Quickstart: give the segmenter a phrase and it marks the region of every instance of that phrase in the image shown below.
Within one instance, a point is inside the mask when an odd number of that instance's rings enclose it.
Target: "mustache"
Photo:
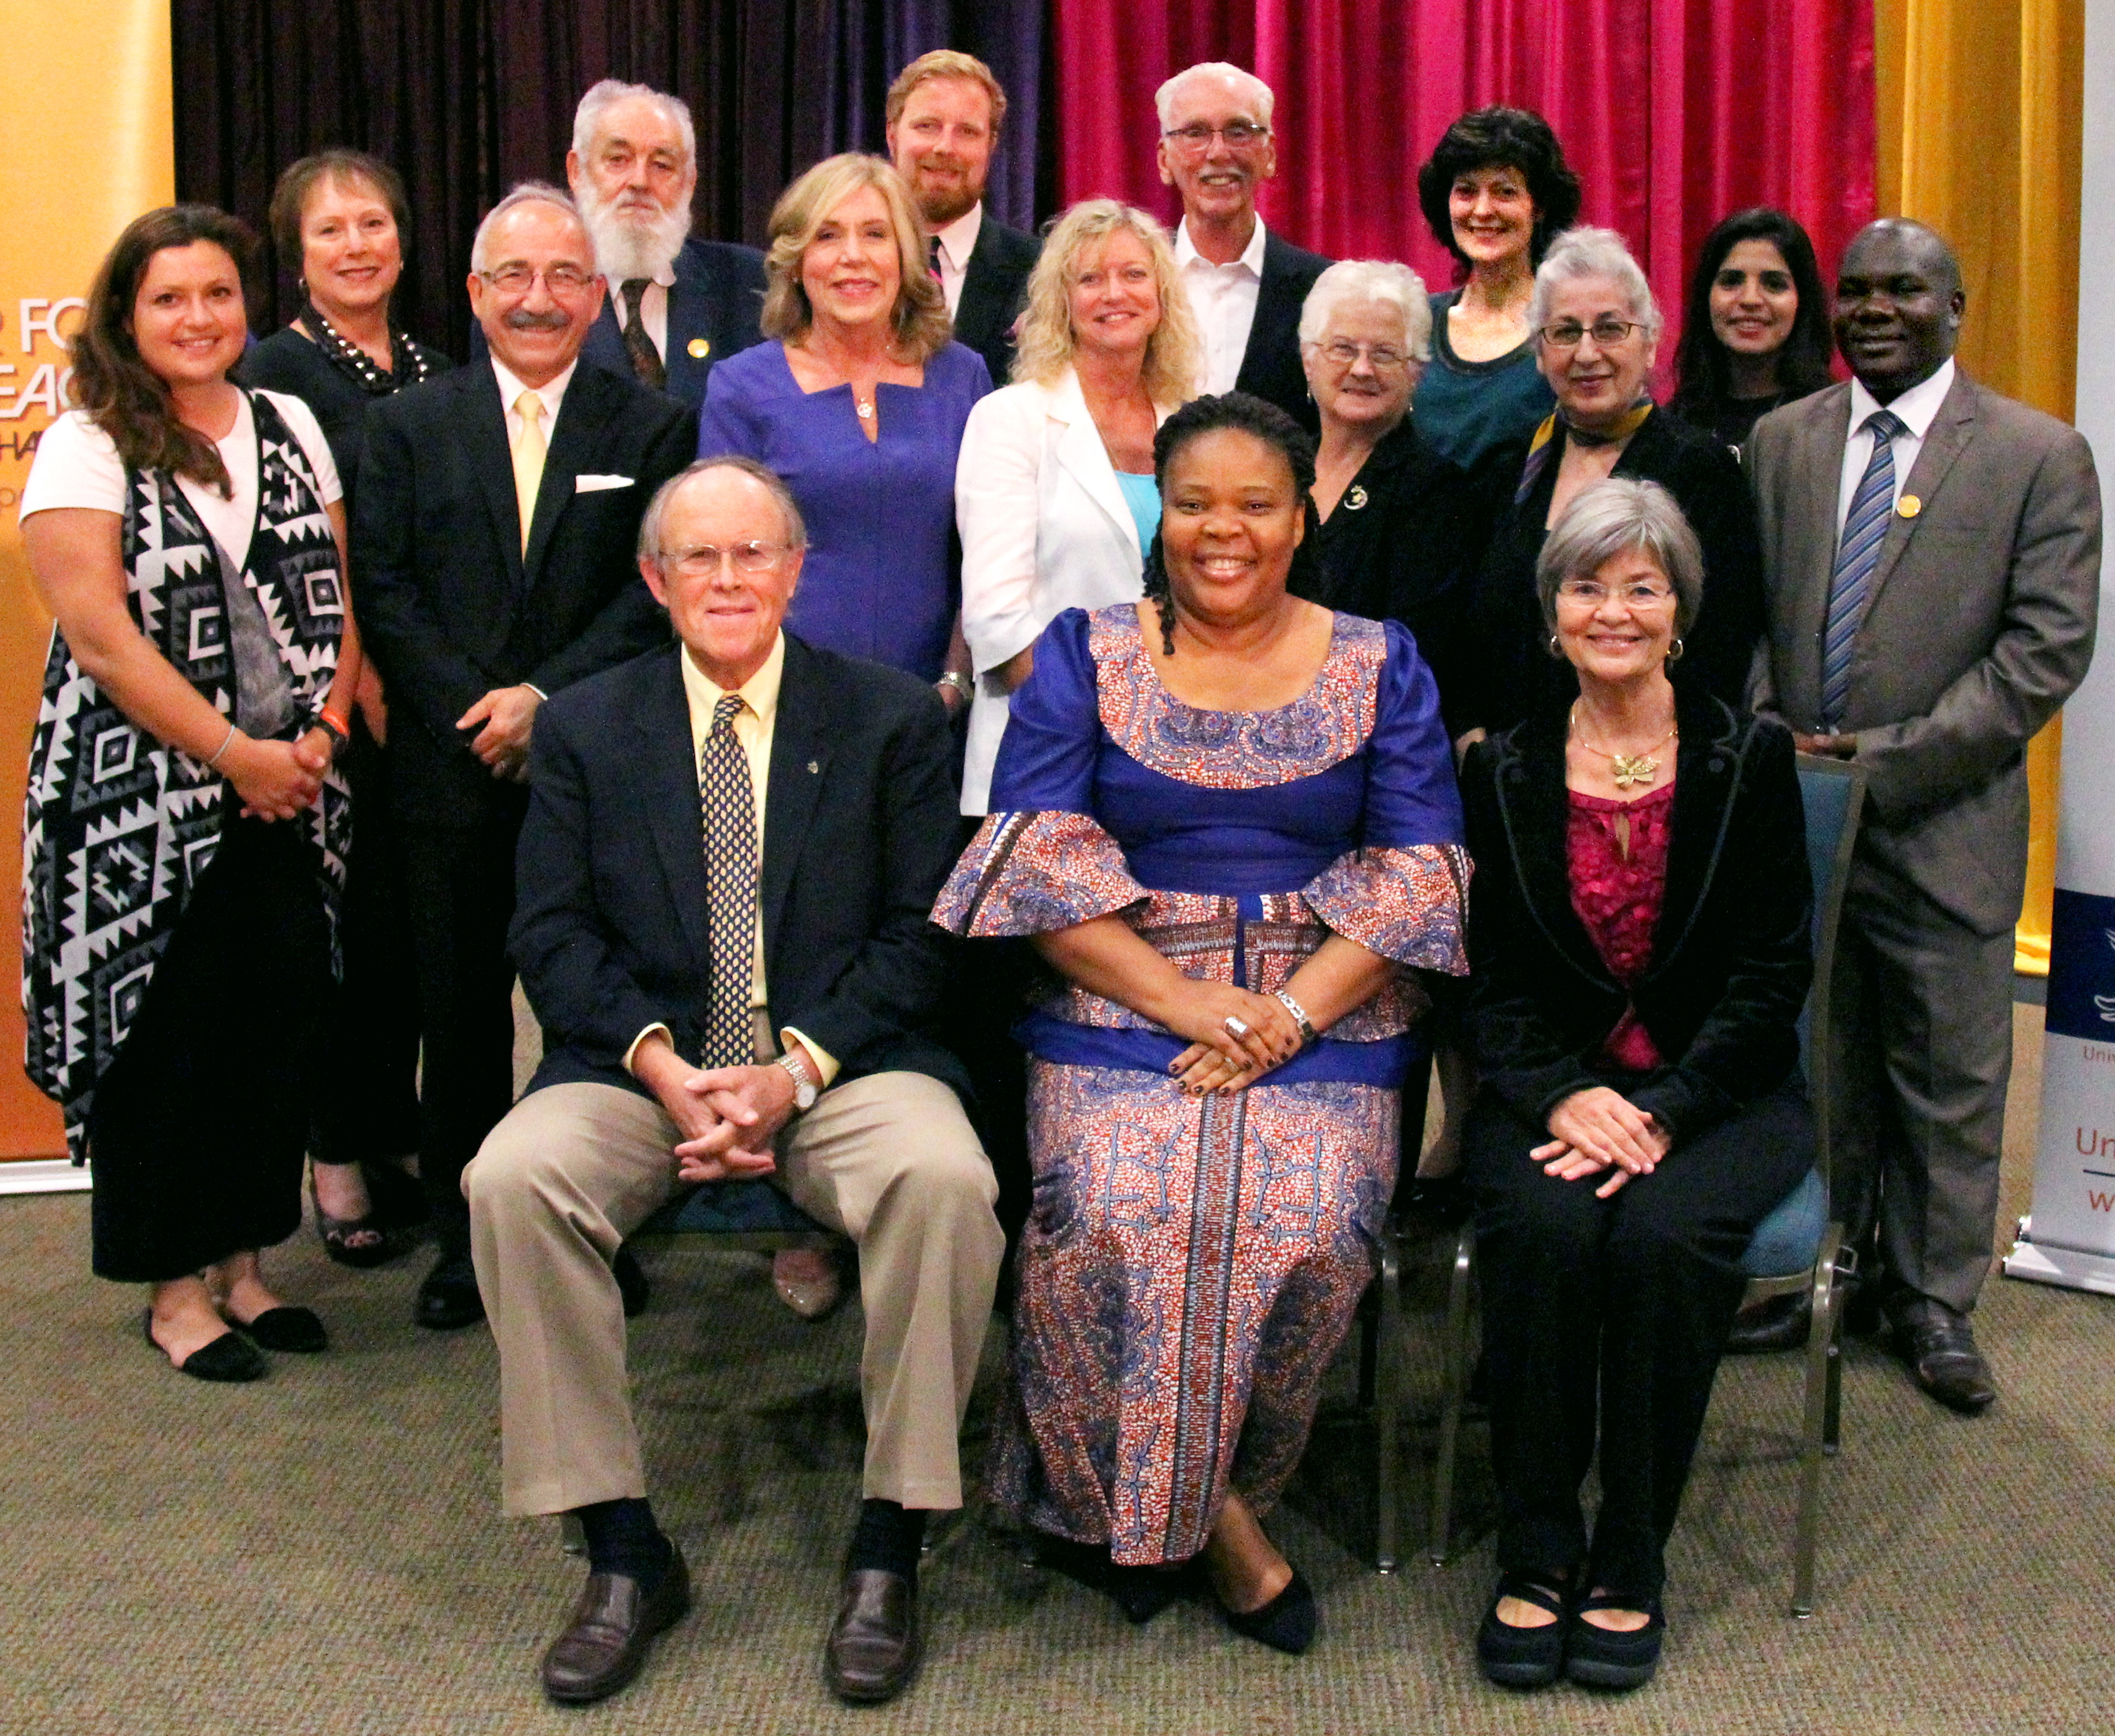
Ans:
[[[554,308],[548,311],[539,311],[524,308],[516,308],[503,316],[502,322],[511,330],[562,331],[571,324],[570,317],[562,310]]]

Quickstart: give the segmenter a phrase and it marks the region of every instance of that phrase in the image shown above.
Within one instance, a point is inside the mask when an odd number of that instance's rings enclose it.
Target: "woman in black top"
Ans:
[[[319,1230],[331,1258],[356,1266],[376,1265],[396,1251],[386,1229],[423,1214],[419,1187],[391,1160],[418,1148],[416,985],[395,880],[385,755],[386,715],[380,687],[369,664],[353,723],[354,738],[341,763],[359,811],[340,934],[344,976],[329,1017],[335,1063],[328,1099],[318,1105],[313,1129],[314,1188]],[[402,237],[409,220],[402,182],[391,167],[361,153],[335,149],[297,160],[281,175],[271,206],[271,226],[280,257],[298,259],[305,300],[292,324],[251,349],[233,375],[244,383],[296,395],[312,408],[333,451],[351,514],[369,403],[447,370],[450,360],[390,326],[390,302],[402,269]]]
[[[1687,292],[1682,335],[1676,357],[1676,389],[1668,407],[1673,415],[1737,450],[1761,416],[1828,385],[1832,350],[1827,301],[1810,240],[1799,223],[1779,210],[1759,205],[1737,212],[1721,222],[1704,239]]]
[[[1535,598],[1534,573],[1548,529],[1583,489],[1613,474],[1659,482],[1672,494],[1703,549],[1705,599],[1695,622],[1673,647],[1675,685],[1740,705],[1764,620],[1759,538],[1753,498],[1737,457],[1723,445],[1657,409],[1645,388],[1655,358],[1660,319],[1645,279],[1619,237],[1607,229],[1577,228],[1557,240],[1538,273],[1532,314],[1540,370],[1555,392],[1558,406],[1526,446],[1493,457],[1514,475],[1512,503],[1500,513],[1470,595],[1464,720],[1492,733],[1571,697],[1577,687],[1571,668],[1552,650]]]

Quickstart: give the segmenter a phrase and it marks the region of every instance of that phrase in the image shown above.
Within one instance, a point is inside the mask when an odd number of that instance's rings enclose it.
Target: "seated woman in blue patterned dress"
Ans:
[[[996,1498],[1143,1620],[1175,1595],[1177,1565],[1198,1555],[1234,1629],[1290,1652],[1305,1649],[1316,1626],[1313,1595],[1259,1527],[1300,1460],[1324,1375],[1369,1276],[1397,1169],[1398,1086],[1415,1050],[1411,1026],[1426,1003],[1412,968],[1461,974],[1466,865],[1452,760],[1432,679],[1401,627],[1335,613],[1287,593],[1302,553],[1314,446],[1281,411],[1241,393],[1195,401],[1163,425],[1154,452],[1164,515],[1146,564],[1146,600],[1058,615],[1040,640],[1034,674],[1016,694],[992,783],[992,811],[943,894],[934,920],[967,936],[1028,935],[1057,974],[1025,1024],[1035,1206],[1021,1246],[1012,1390],[992,1480]]]

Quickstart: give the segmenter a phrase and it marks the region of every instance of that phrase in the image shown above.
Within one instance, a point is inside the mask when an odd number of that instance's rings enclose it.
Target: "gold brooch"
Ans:
[[[1906,519],[1913,519],[1920,513],[1922,504],[1920,498],[1913,494],[1906,494],[1901,498],[1896,509],[1898,515]]]
[[[687,352],[693,359],[702,359],[709,353],[711,347],[709,340],[701,337],[690,339],[686,346]]]
[[[1611,779],[1619,789],[1626,789],[1634,784],[1650,785],[1655,781],[1659,765],[1656,760],[1645,755],[1611,755]]]

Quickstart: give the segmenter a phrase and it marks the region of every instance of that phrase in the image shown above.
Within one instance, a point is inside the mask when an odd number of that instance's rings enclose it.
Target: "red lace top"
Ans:
[[[1610,974],[1626,989],[1641,976],[1651,962],[1653,934],[1663,901],[1673,787],[1671,783],[1631,801],[1622,801],[1568,790],[1567,855],[1573,907]],[[1631,1007],[1603,1040],[1603,1054],[1618,1067],[1640,1072],[1661,1065],[1663,1059]]]

